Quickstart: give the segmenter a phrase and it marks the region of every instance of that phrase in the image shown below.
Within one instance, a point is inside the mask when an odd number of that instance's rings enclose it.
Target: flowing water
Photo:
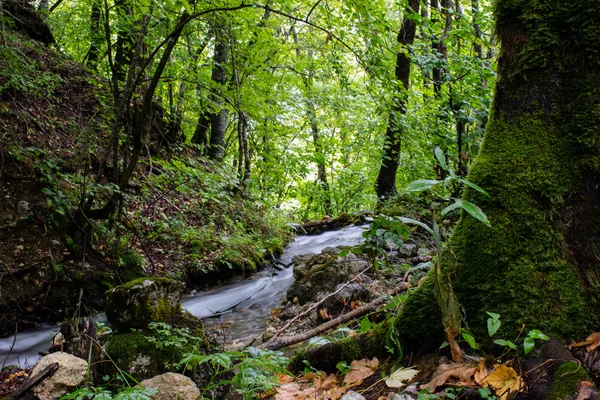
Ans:
[[[279,271],[266,269],[248,279],[222,286],[214,289],[185,296],[182,302],[184,309],[199,317],[210,317],[218,313],[219,317],[205,319],[205,326],[209,329],[225,324],[230,327],[224,330],[219,329],[219,340],[226,344],[231,345],[248,343],[265,329],[265,323],[273,309],[279,305],[293,282],[293,267]],[[338,231],[331,231],[312,236],[299,236],[287,246],[279,260],[284,264],[289,264],[296,255],[321,252],[324,248],[341,245],[354,245],[362,240],[363,227],[350,226]],[[35,330],[24,331],[18,334],[13,350],[7,360],[6,365],[17,364],[22,367],[34,365],[39,358],[38,352],[47,350],[51,345],[52,337],[59,330],[58,326],[45,325]],[[14,337],[0,338],[0,366],[10,350]]]

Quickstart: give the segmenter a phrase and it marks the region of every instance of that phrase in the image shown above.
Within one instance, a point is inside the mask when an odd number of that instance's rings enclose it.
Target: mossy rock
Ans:
[[[201,388],[205,387],[214,379],[220,380],[232,378],[221,374],[215,378],[210,362],[198,365],[189,364],[184,366],[178,364],[186,354],[192,354],[203,355],[223,350],[205,336],[202,321],[186,311],[178,314],[167,323],[171,328],[171,333],[165,334],[163,325],[153,330],[152,326],[140,331],[116,334],[110,336],[105,346],[106,359],[99,363],[99,376],[114,376],[118,374],[118,370],[122,370],[138,381],[168,372],[174,372],[181,373],[189,377]],[[181,335],[182,330],[186,333]]]
[[[583,367],[577,362],[564,362],[553,375],[551,388],[548,397],[549,400],[566,400],[575,398],[582,382],[592,382],[591,378]]]
[[[184,287],[183,283],[172,279],[164,278],[140,278],[107,291],[106,306],[107,319],[115,330],[121,332],[126,332],[132,329],[145,329],[150,322],[168,322],[181,311],[181,298]]]

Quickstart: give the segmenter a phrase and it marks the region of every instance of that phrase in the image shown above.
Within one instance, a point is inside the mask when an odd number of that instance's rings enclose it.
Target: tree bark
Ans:
[[[227,40],[227,30],[225,25],[220,23],[215,30],[215,47],[213,59],[213,67],[211,79],[218,87],[221,92],[224,89],[227,77],[227,71],[226,66],[229,56],[229,50]],[[223,107],[217,112],[210,115],[210,136],[207,156],[213,160],[222,161],[225,153],[225,138],[227,126],[228,109]],[[221,106],[224,100],[219,96],[223,94],[217,92],[212,95],[212,100]]]
[[[491,227],[486,227],[464,212],[453,233],[442,263],[452,278],[455,293],[464,310],[469,329],[482,340],[488,337],[486,328],[487,312],[500,313],[504,336],[513,338],[523,325],[559,335],[575,336],[600,329],[600,316],[596,310],[600,293],[600,187],[600,45],[598,40],[600,4],[596,1],[566,0],[558,8],[552,0],[498,0],[496,7],[496,28],[501,46],[494,104],[481,151],[469,171],[468,180],[484,188],[492,195],[488,198],[469,188],[465,190],[464,199],[478,204],[490,219]],[[432,319],[433,288],[429,278],[408,301],[395,325],[408,342],[439,346],[441,323]]]
[[[375,189],[380,202],[397,194],[396,183],[396,175],[399,164],[403,128],[401,120],[406,111],[407,95],[409,85],[411,61],[405,50],[397,53],[395,73],[395,77],[398,82],[398,89],[394,96],[385,137],[384,152],[382,162],[375,185]],[[405,11],[405,16],[403,20],[402,26],[397,38],[398,44],[403,47],[407,47],[413,44],[416,31],[416,22],[407,15],[415,14],[419,14],[420,0],[410,0]]]
[[[86,66],[92,70],[96,70],[100,55],[101,47],[104,37],[102,29],[101,20],[102,15],[101,10],[102,5],[100,0],[93,0],[91,8],[90,27],[90,47],[88,51],[86,62]]]

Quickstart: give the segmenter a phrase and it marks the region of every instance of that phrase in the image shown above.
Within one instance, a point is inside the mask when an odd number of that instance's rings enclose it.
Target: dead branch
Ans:
[[[29,391],[39,384],[44,380],[53,376],[59,368],[59,363],[54,363],[49,365],[41,371],[36,376],[32,377],[24,384],[11,394],[7,396],[6,400],[21,399],[25,393]]]
[[[328,299],[342,291],[345,288],[351,283],[359,278],[371,268],[370,266],[364,270],[354,277],[354,278],[347,282],[341,287],[334,292],[328,295],[319,301],[314,304],[305,311],[293,318],[285,325],[278,331],[275,334],[269,341],[273,341],[276,339],[285,331],[295,322],[299,319],[307,315]]]
[[[352,320],[377,309],[388,300],[388,296],[381,296],[367,304],[339,317],[325,323],[313,329],[303,333],[289,337],[277,339],[275,335],[271,339],[259,346],[262,349],[275,350],[305,341],[326,331],[344,323]],[[408,286],[401,288],[401,290],[406,290]]]

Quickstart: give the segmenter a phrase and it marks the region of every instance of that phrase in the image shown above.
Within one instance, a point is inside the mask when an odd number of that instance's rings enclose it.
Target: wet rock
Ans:
[[[370,265],[367,261],[352,254],[341,257],[333,250],[326,249],[327,252],[316,255],[307,255],[294,257],[294,276],[296,280],[288,290],[287,294],[287,298],[298,298],[298,303],[301,305],[313,300],[321,293],[331,292],[338,284],[347,282]]]
[[[157,400],[195,400],[199,398],[200,392],[198,388],[190,378],[180,374],[168,372],[143,381],[139,383],[139,386],[146,388],[151,388],[159,390],[159,393],[152,396],[152,399]]]
[[[168,321],[181,310],[180,302],[184,287],[182,282],[166,278],[141,278],[117,287],[108,291],[106,301],[106,312],[107,318],[115,330],[127,332],[131,329],[144,329],[151,322],[164,322]]]
[[[345,307],[350,305],[352,301],[365,301],[369,299],[370,293],[368,289],[365,285],[367,282],[364,284],[355,283],[345,286],[340,292],[324,301],[323,305],[319,308],[326,308],[329,315],[336,315],[342,311]],[[339,290],[345,283],[342,283],[336,286],[335,291]],[[369,281],[371,280],[367,277],[366,277]]]
[[[39,385],[34,388],[34,394],[41,400],[53,400],[58,399],[79,387],[84,383],[88,369],[88,365],[85,360],[63,352],[57,352],[48,355],[41,359],[36,365],[31,374],[32,378],[45,368],[54,363],[58,363],[59,367],[56,373],[51,377],[42,381]]]

